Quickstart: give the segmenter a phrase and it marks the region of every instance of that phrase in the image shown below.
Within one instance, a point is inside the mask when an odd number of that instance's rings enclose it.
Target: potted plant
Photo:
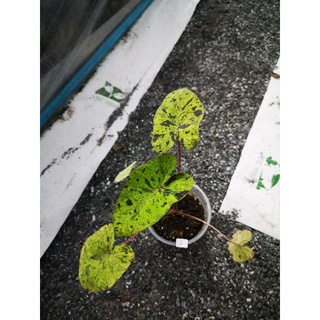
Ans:
[[[86,290],[93,292],[101,291],[111,288],[128,268],[134,257],[134,251],[128,244],[142,231],[148,228],[159,240],[170,245],[185,247],[199,239],[209,227],[219,233],[228,243],[228,248],[234,260],[238,262],[243,262],[253,258],[253,250],[245,245],[253,237],[249,230],[238,230],[230,239],[210,224],[211,212],[210,204],[204,192],[194,183],[194,179],[189,174],[181,171],[182,147],[188,150],[193,150],[197,145],[199,138],[199,126],[204,114],[204,108],[198,97],[190,90],[182,88],[168,94],[159,107],[155,115],[152,136],[152,148],[161,155],[132,170],[135,162],[118,175],[115,181],[120,181],[128,176],[114,208],[112,223],[106,225],[87,238],[80,253],[79,270],[79,281]],[[128,237],[125,241],[119,244],[115,244],[115,237]],[[177,143],[177,156],[167,152]]]

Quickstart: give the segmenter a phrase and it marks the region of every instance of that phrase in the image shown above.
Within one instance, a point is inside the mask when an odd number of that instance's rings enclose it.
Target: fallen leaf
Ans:
[[[112,148],[113,150],[118,151],[120,147],[118,144],[114,144]]]
[[[114,181],[117,182],[119,182],[123,180],[129,176],[133,168],[136,163],[136,161],[135,161],[132,163],[118,174],[115,179]]]
[[[280,77],[281,76],[277,73],[275,73],[271,71],[269,71],[270,78],[271,77],[272,77],[276,79],[279,79]]]

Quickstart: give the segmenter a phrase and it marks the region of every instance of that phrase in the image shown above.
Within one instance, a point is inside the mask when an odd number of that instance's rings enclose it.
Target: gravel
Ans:
[[[196,93],[204,104],[206,111],[200,127],[201,135],[199,144],[193,152],[184,152],[183,169],[194,177],[197,183],[207,194],[213,210],[212,223],[229,237],[237,229],[242,229],[247,227],[235,221],[236,211],[225,216],[217,213],[223,200],[243,147],[264,95],[269,81],[268,71],[274,68],[279,57],[280,46],[279,33],[280,1],[247,0],[240,3],[233,1],[201,0],[189,24],[148,91],[131,117],[128,125],[120,135],[115,148],[111,150],[99,167],[52,244],[41,259],[41,319],[120,319],[159,319],[274,320],[280,318],[280,241],[253,229],[252,245],[255,253],[254,260],[240,264],[233,262],[228,251],[226,242],[209,229],[203,238],[185,249],[166,246],[157,241],[146,229],[131,243],[137,256],[128,270],[112,289],[99,293],[88,293],[80,286],[77,275],[80,250],[86,238],[111,220],[114,205],[123,184],[114,184],[113,180],[119,171],[134,161],[141,164],[157,155],[151,148],[151,135],[153,116],[166,94],[181,87],[187,87]]]

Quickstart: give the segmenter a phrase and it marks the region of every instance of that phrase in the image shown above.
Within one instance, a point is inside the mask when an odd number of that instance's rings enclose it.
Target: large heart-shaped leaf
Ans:
[[[199,136],[199,124],[203,117],[204,113],[204,108],[200,100],[193,92],[186,88],[182,88],[168,94],[164,99],[157,111],[154,117],[154,123],[152,135],[152,146],[155,151],[159,153],[165,153],[174,146],[176,140],[182,141],[182,143],[187,150],[191,150],[195,148],[198,142]]]
[[[112,287],[115,283],[122,275],[126,271],[134,257],[134,252],[130,246],[123,244],[118,245],[114,247],[114,232],[113,225],[110,224],[103,227],[87,238],[81,250],[79,268],[79,280],[82,286],[87,290],[93,292],[102,291]]]
[[[124,186],[115,206],[115,210],[113,216],[113,223],[116,236],[129,236],[145,229],[158,222],[169,209],[171,205],[183,198],[191,189],[194,183],[193,178],[186,173],[179,173],[173,174],[176,168],[177,161],[175,156],[171,154],[164,154],[156,158],[139,167],[133,171]]]

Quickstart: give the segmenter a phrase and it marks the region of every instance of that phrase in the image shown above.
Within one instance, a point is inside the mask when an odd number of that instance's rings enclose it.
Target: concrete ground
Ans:
[[[81,179],[83,187],[68,205],[67,214],[42,250],[41,267],[41,319],[280,319],[280,256],[278,195],[280,182],[272,186],[271,177],[279,173],[278,145],[277,141],[279,97],[276,92],[279,81],[270,71],[279,72],[279,1],[249,1],[242,3],[213,0],[189,1],[190,21],[175,44],[168,57],[162,56],[163,66],[151,58],[148,70],[157,65],[140,86],[131,89],[129,80],[122,82],[118,74],[117,82],[112,82],[105,71],[103,78],[92,80],[72,101],[69,108],[59,121],[62,125],[71,121],[81,105],[76,102],[90,98],[90,103],[85,102],[85,114],[96,111],[102,119],[99,130],[91,123],[80,119],[78,144],[63,145],[57,158],[53,153],[42,166],[42,178],[68,161],[75,167],[76,159],[84,158],[77,152],[92,143],[87,151],[101,152],[100,157],[90,168],[90,159],[83,165],[91,170]],[[155,156],[150,145],[153,115],[166,94],[180,87],[187,87],[197,94],[205,106],[205,115],[201,124],[200,142],[196,150],[184,154],[183,169],[191,174],[206,193],[211,203],[213,224],[229,236],[235,229],[252,228],[255,258],[247,263],[235,264],[230,257],[225,242],[210,230],[200,241],[191,245],[187,250],[164,246],[151,236],[149,230],[143,231],[132,244],[137,256],[128,271],[112,289],[103,293],[91,294],[82,289],[77,278],[79,253],[85,238],[111,220],[113,207],[122,185],[113,183],[115,175],[134,160],[141,164]],[[108,101],[95,92],[107,82],[118,88],[123,88],[123,102]],[[145,13],[155,18],[162,13],[170,13],[161,7]],[[69,187],[77,181],[78,173],[63,182]],[[112,126],[120,118],[127,118],[129,122],[121,127]],[[53,136],[51,146],[59,144],[61,139]],[[69,126],[64,133],[65,138],[72,132]],[[61,206],[56,199],[49,207]],[[263,177],[264,188],[256,188]],[[53,193],[55,183],[46,188]],[[86,97],[86,89],[91,87],[91,93]],[[270,159],[278,164],[270,167]],[[42,221],[45,226],[48,215]],[[131,33],[137,40],[139,35]],[[265,213],[266,204],[270,206]],[[55,130],[54,125],[48,132]]]

